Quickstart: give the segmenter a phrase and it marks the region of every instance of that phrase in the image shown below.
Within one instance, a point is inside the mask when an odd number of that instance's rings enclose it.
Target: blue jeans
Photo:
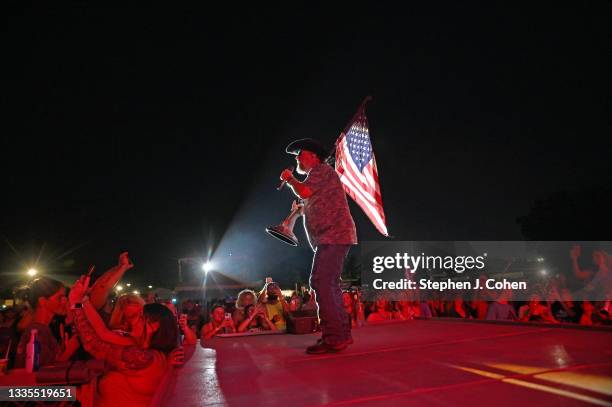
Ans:
[[[328,343],[333,345],[342,343],[349,339],[350,335],[350,322],[344,309],[342,301],[342,292],[339,284],[344,262],[351,245],[319,245],[316,250],[314,255],[310,279],[310,286],[315,290],[318,307],[318,311],[323,340]]]

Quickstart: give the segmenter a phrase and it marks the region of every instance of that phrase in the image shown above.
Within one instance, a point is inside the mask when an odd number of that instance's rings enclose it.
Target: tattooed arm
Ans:
[[[135,339],[131,337],[125,337],[109,330],[106,326],[98,313],[91,304],[91,301],[85,301],[81,303],[86,318],[93,328],[100,339],[104,341],[118,345],[126,346],[135,345],[136,343]]]
[[[91,288],[89,294],[90,300],[95,309],[99,309],[103,307],[110,292],[117,282],[122,278],[126,271],[133,267],[133,265],[130,260],[127,252],[125,252],[120,254],[118,264],[114,267],[106,271],[102,276],[97,279]]]
[[[75,325],[82,343],[85,349],[96,358],[106,360],[112,365],[120,369],[137,370],[141,370],[150,366],[154,362],[155,350],[145,349],[135,346],[123,346],[103,341],[97,334],[81,308],[72,310]]]

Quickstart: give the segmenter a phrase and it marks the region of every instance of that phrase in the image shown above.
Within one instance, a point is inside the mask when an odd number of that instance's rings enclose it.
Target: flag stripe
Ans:
[[[345,190],[349,191],[349,194],[362,208],[366,214],[372,221],[375,227],[382,233],[386,235],[386,227],[384,222],[376,208],[366,201],[360,196],[360,190],[352,184],[350,180],[346,178],[342,178],[341,180],[345,186]]]
[[[375,205],[377,204],[377,201],[372,197],[368,191],[363,189],[359,189],[358,191],[360,195],[361,196],[366,200]],[[352,172],[350,171],[346,171],[343,175],[343,177],[347,178],[353,185],[357,187],[360,185],[355,179]]]
[[[386,227],[385,222],[381,217],[377,209],[372,206],[367,200],[363,198],[362,191],[355,187],[347,177],[341,177],[341,180],[346,187],[345,190],[348,188],[349,195],[356,201],[364,211],[369,218],[373,221],[375,227],[384,235],[388,235]]]
[[[371,182],[368,180],[364,174],[360,172],[351,160],[347,160],[350,166],[346,169],[346,173],[350,173],[355,177],[359,179],[359,183],[355,180],[354,184],[359,185],[362,191],[373,197],[376,201],[382,205],[380,194],[378,193],[371,194],[371,192],[377,192],[377,183]],[[344,157],[346,157],[346,154],[350,154],[347,148],[345,143],[343,143]],[[371,165],[372,161],[363,169],[371,168],[370,163]],[[364,173],[368,173],[368,171],[364,171]]]

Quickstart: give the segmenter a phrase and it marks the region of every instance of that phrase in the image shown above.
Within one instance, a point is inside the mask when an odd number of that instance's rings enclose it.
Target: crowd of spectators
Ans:
[[[270,277],[259,291],[244,288],[234,299],[228,298],[203,302],[197,299],[175,300],[171,298],[161,298],[150,292],[143,295],[126,294],[113,298],[112,289],[131,266],[127,253],[122,253],[117,266],[107,271],[89,288],[89,277],[83,276],[71,288],[46,276],[32,280],[20,305],[3,309],[0,313],[0,353],[9,355],[9,368],[24,367],[26,346],[33,328],[37,330],[41,346],[40,363],[42,367],[64,361],[93,358],[105,359],[113,368],[100,379],[99,390],[102,405],[147,405],[167,368],[183,364],[184,346],[195,345],[198,339],[207,341],[220,334],[243,335],[258,333],[278,333],[286,331],[291,318],[317,315],[316,293],[305,287],[285,296],[278,285]],[[611,325],[612,303],[609,292],[606,301],[578,300],[567,286],[565,276],[554,276],[526,301],[512,301],[512,291],[481,290],[469,300],[458,294],[449,299],[410,299],[391,301],[385,292],[366,300],[359,287],[350,287],[342,293],[343,306],[353,329],[368,324],[436,317],[485,320],[592,325]],[[598,273],[580,269],[575,259],[580,254],[576,248],[571,252],[576,277],[602,283],[610,274],[604,275],[610,265],[609,256],[600,258]]]
[[[26,350],[32,331],[36,330],[40,346],[39,365],[42,369],[69,361],[92,359],[104,360],[111,368],[100,378],[98,384],[99,406],[129,405],[134,406],[148,406],[163,376],[168,372],[170,367],[183,364],[184,349],[182,345],[195,345],[197,341],[197,332],[189,326],[188,313],[178,313],[171,301],[146,303],[144,299],[134,294],[125,294],[113,300],[111,296],[112,288],[132,265],[127,254],[122,253],[116,266],[106,272],[89,288],[89,276],[83,276],[72,285],[67,296],[67,287],[59,281],[46,277],[35,278],[26,289],[19,291],[24,295],[19,305],[3,310],[0,315],[0,351],[9,357],[9,368],[23,368],[26,364]]]
[[[343,305],[352,327],[391,321],[405,321],[417,318],[430,318],[434,317],[485,320],[592,325],[611,325],[612,301],[575,301],[569,289],[564,288],[550,292],[545,298],[540,294],[534,294],[526,301],[511,301],[512,295],[510,291],[495,292],[485,290],[473,299],[467,300],[457,293],[452,300],[406,300],[394,301],[388,300],[385,293],[380,293],[375,300],[364,301],[359,287],[353,287],[343,292]],[[316,316],[316,304],[313,293],[307,290],[302,292],[292,292],[290,296],[269,295],[270,292],[277,292],[276,283],[270,283],[257,295],[253,290],[243,290],[234,302],[219,299],[211,301],[212,312],[208,316],[202,315],[203,320],[209,320],[202,331],[202,340],[208,340],[217,334],[285,330],[287,318],[298,311],[301,316],[305,315],[303,311],[311,312]]]
[[[612,259],[604,250],[594,250],[592,254],[594,270],[582,269],[578,260],[581,254],[580,246],[574,246],[569,253],[573,273],[570,277],[584,288],[575,292],[571,289],[565,275],[559,274],[547,278],[545,283],[534,284],[530,298],[521,301],[513,300],[513,292],[509,290],[479,290],[470,298],[466,298],[465,292],[448,295],[439,298],[415,299],[415,295],[406,295],[412,299],[390,301],[398,295],[380,292],[374,297],[364,301],[360,287],[352,287],[343,292],[343,304],[352,327],[395,320],[409,320],[419,317],[427,318],[436,317],[485,320],[593,325],[611,325],[612,300]],[[284,299],[277,284],[269,281],[258,294],[250,290],[245,290],[239,294],[235,304],[219,302],[216,306],[220,308],[219,315],[228,312],[226,326],[232,325],[233,332],[272,329],[272,324],[279,330],[285,329],[287,317],[294,311],[316,312],[315,294],[309,290],[295,291]],[[586,300],[598,290],[606,290],[603,301]],[[479,285],[485,287],[486,275],[482,273]],[[257,322],[242,324],[246,316]],[[209,333],[203,340],[214,336]]]

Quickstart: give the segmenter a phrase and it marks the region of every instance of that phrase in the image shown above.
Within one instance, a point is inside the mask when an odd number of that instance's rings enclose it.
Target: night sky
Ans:
[[[202,256],[210,249],[218,258],[230,256],[238,262],[221,270],[254,281],[268,274],[280,278],[288,267],[308,271],[310,254],[307,245],[297,249],[282,245],[263,233],[264,226],[279,223],[289,210],[291,195],[275,190],[281,170],[295,163],[283,150],[295,138],[314,137],[331,146],[366,95],[374,97],[367,110],[390,233],[398,240],[522,240],[517,218],[528,213],[531,203],[560,190],[610,186],[610,2],[592,2],[553,3],[460,5],[455,2],[429,2],[395,9],[375,3],[339,10],[313,5],[246,8],[235,3],[227,7],[106,9],[77,3],[61,7],[51,2],[4,4],[3,87],[4,116],[1,143],[3,172],[0,263],[4,288],[15,283],[35,261],[45,274],[71,280],[94,262],[100,272],[114,263],[119,252],[128,249],[136,265],[130,277],[141,284],[172,285],[179,257]],[[381,238],[357,206],[351,206],[361,241]]]

